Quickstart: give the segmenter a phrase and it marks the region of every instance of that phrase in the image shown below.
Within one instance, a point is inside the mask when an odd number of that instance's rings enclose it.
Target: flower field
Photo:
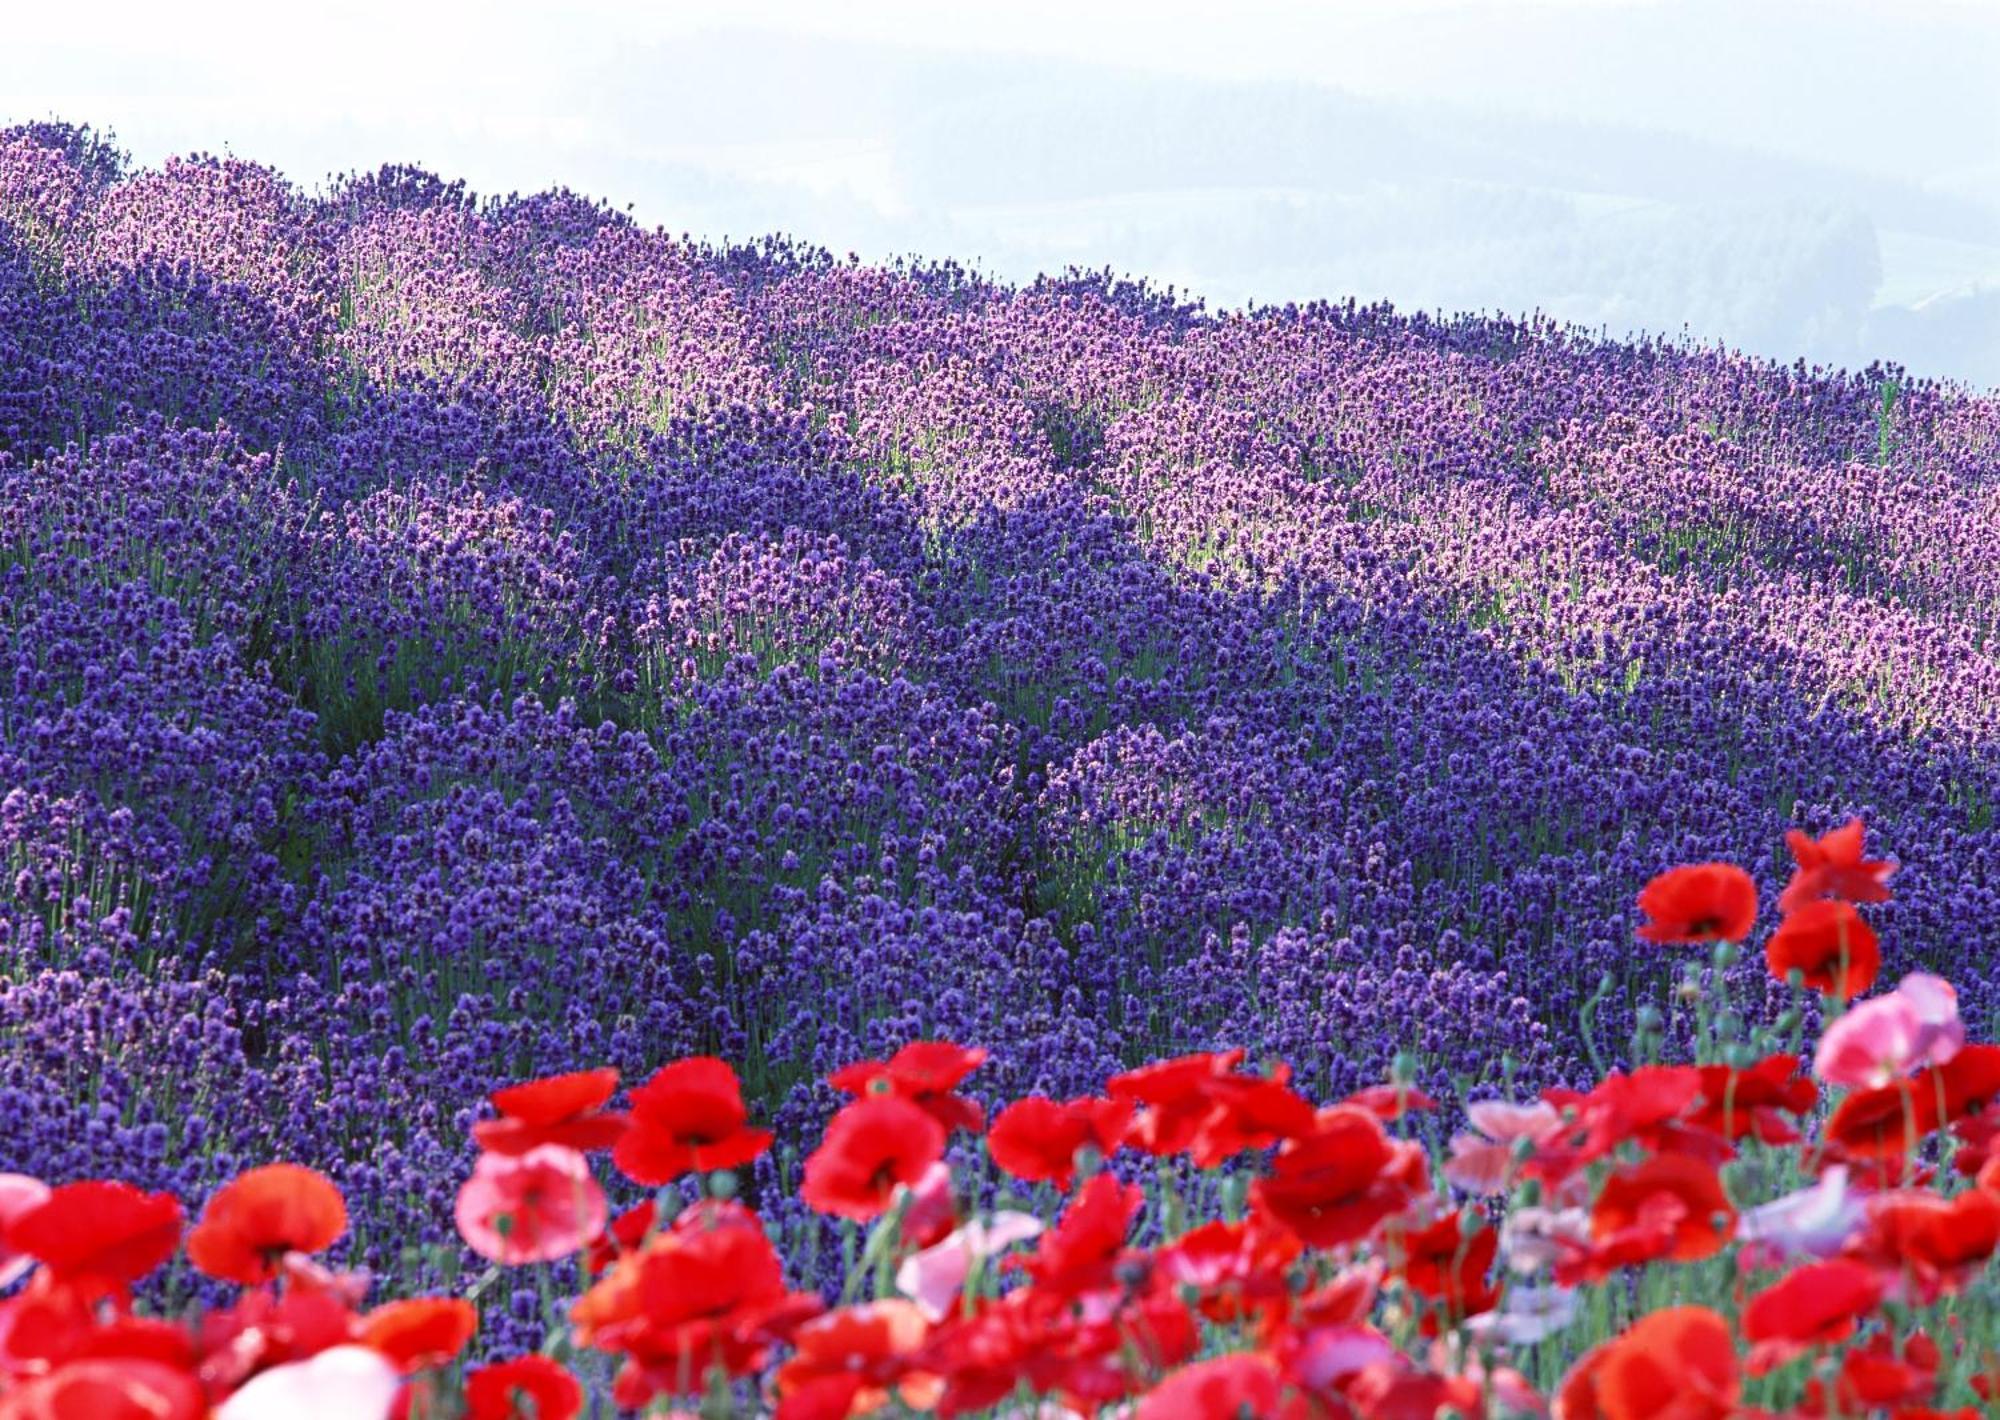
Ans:
[[[490,199],[408,167],[302,188],[250,161],[195,157],[140,171],[91,131],[48,123],[0,131],[0,1417],[557,1419],[587,1414],[1675,1417],[1972,1413],[2000,1386],[2000,1161],[2000,832],[2000,399],[1879,367],[1849,374],[1489,317],[1429,318],[1346,304],[1211,314],[1148,285],[1077,271],[1016,290],[949,263],[867,266],[782,239],[725,247],[672,238],[568,191]]]

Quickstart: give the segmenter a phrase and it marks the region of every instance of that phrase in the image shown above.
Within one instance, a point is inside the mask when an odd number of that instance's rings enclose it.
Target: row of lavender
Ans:
[[[201,158],[133,174],[89,132],[45,125],[0,134],[0,1094],[0,1166],[54,1179],[109,1173],[194,1198],[244,1164],[283,1156],[327,1169],[357,1203],[356,1259],[386,1266],[450,1215],[472,1099],[497,1084],[574,1067],[714,1052],[740,1062],[783,1137],[806,1137],[834,1104],[823,1075],[921,1036],[992,1045],[996,1096],[1078,1093],[1130,1062],[1219,1043],[1284,1055],[1314,1097],[1339,1097],[1408,1051],[1427,1085],[1585,1078],[1591,1051],[1621,1054],[1658,969],[1632,952],[1630,886],[1670,862],[1763,855],[1789,825],[1820,831],[1864,811],[1908,888],[1881,916],[1902,962],[1951,974],[1982,1032],[2000,999],[1980,968],[1999,892],[2000,401],[1878,370],[1846,376],[1495,320],[1435,322],[1349,306],[1210,317],[1147,288],[1076,275],[1013,291],[955,267],[869,268],[780,242],[720,250],[666,237],[566,193],[483,201],[418,171],[391,168],[308,195],[254,164]],[[773,1197],[797,1163],[761,1161]]]

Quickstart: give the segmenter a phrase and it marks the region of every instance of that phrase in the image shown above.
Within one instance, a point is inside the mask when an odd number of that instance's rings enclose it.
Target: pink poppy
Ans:
[[[1027,1241],[1043,1233],[1043,1224],[1032,1215],[1004,1210],[996,1213],[990,1222],[970,1221],[952,1232],[940,1242],[903,1260],[896,1274],[896,1286],[934,1322],[942,1320],[956,1301],[974,1263],[993,1257],[1015,1243]]]
[[[1513,1155],[1516,1141],[1524,1138],[1539,1144],[1561,1130],[1561,1117],[1553,1105],[1541,1100],[1524,1106],[1496,1100],[1470,1103],[1466,1112],[1474,1132],[1456,1134],[1450,1141],[1450,1155],[1442,1168],[1447,1180],[1470,1193],[1489,1196],[1509,1192],[1516,1181],[1519,1167]]]
[[[1958,1014],[1957,995],[1950,983],[1936,976],[1918,973],[1906,976],[1894,991],[1856,1004],[1824,1029],[1814,1061],[1814,1074],[1828,1083],[1864,1089],[1880,1088],[1919,1068],[1944,1064],[1964,1045],[1964,1028]]]
[[[458,1229],[472,1250],[491,1260],[512,1266],[554,1260],[574,1254],[603,1233],[609,1212],[606,1200],[581,1152],[561,1145],[544,1144],[519,1155],[483,1154],[458,1195],[455,1212]]]

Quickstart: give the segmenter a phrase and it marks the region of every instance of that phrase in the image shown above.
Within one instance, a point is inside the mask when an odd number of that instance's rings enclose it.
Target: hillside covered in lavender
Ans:
[[[1075,1094],[1142,1059],[1220,1044],[1283,1055],[1314,1099],[1376,1081],[1401,1051],[1432,1089],[1593,1079],[1634,1028],[1626,981],[1654,983],[1679,960],[1633,947],[1634,887],[1670,863],[1757,862],[1767,902],[1784,882],[1783,830],[1826,831],[1858,812],[1901,874],[1879,918],[1891,977],[1924,967],[1952,977],[1976,1033],[1996,1026],[2000,906],[2000,398],[1882,368],[1835,372],[1665,344],[1609,344],[1540,322],[1423,318],[1344,303],[1208,314],[1142,283],[1073,273],[1013,289],[951,264],[863,267],[786,238],[725,249],[674,239],[569,192],[491,199],[404,167],[307,190],[252,162],[195,158],[135,172],[89,131],[43,125],[0,132],[0,1112],[0,1167],[55,1181],[104,1174],[198,1198],[248,1162],[293,1158],[329,1172],[355,1207],[357,1258],[386,1267],[417,1237],[445,1242],[481,1093],[543,1073],[715,1052],[733,1061],[781,1139],[812,1134],[835,1105],[827,1072],[924,1036],[991,1047],[973,1092]],[[1785,1004],[1753,959],[1733,999]],[[781,1151],[757,1166],[774,1192],[797,1162]]]

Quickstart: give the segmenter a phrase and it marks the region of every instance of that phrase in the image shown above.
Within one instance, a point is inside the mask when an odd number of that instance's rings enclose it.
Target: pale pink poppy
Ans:
[[[1369,1325],[1337,1325],[1314,1327],[1301,1335],[1289,1363],[1289,1369],[1298,1382],[1315,1390],[1327,1390],[1375,1365],[1403,1359],[1393,1342],[1380,1331]]]
[[[1515,1208],[1508,1213],[1501,1225],[1500,1252],[1508,1270],[1516,1275],[1529,1276],[1571,1255],[1588,1250],[1591,1238],[1589,1213],[1581,1207],[1550,1208],[1534,1206]]]
[[[363,1346],[345,1345],[329,1348],[306,1360],[270,1369],[252,1378],[216,1409],[216,1420],[387,1420],[392,1415],[402,1380],[394,1365],[379,1353]]]
[[[903,1210],[900,1226],[900,1237],[907,1244],[922,1245],[942,1237],[956,1223],[956,1202],[952,1193],[950,1169],[940,1161],[932,1164],[916,1182],[905,1189],[909,1199]]]
[[[15,1252],[6,1242],[6,1231],[12,1221],[36,1206],[48,1197],[51,1191],[48,1185],[30,1176],[17,1174],[0,1174],[0,1288],[4,1288],[22,1276],[34,1266],[35,1259],[24,1253]]]
[[[582,1152],[547,1143],[518,1156],[483,1154],[458,1195],[454,1216],[462,1237],[475,1252],[493,1261],[513,1266],[555,1260],[574,1254],[603,1233],[608,1214],[607,1202]]]
[[[1828,1167],[1816,1184],[1741,1213],[1736,1232],[1744,1244],[1743,1259],[1750,1266],[1776,1266],[1801,1257],[1829,1258],[1837,1255],[1865,1221],[1865,1200],[1848,1187],[1849,1173],[1845,1166]]]
[[[1814,1060],[1814,1073],[1826,1083],[1871,1089],[1887,1084],[1919,1068],[1942,1064],[1951,1059],[1964,1044],[1964,1027],[1959,1018],[1956,992],[1949,982],[1931,975],[1919,973],[1906,976],[1894,991],[1854,1005],[1824,1029]]]
[[[1553,1106],[1543,1101],[1521,1106],[1504,1101],[1481,1101],[1467,1105],[1467,1115],[1474,1132],[1457,1134],[1450,1142],[1450,1155],[1442,1168],[1447,1179],[1458,1187],[1475,1194],[1491,1196],[1508,1192],[1517,1180],[1518,1167],[1514,1152],[1518,1139],[1540,1143],[1561,1129],[1561,1117]]]
[[[1575,1289],[1551,1285],[1541,1287],[1518,1284],[1508,1286],[1502,1307],[1467,1318],[1464,1326],[1478,1340],[1502,1345],[1525,1346],[1535,1345],[1571,1325],[1575,1320],[1578,1306]]]
[[[995,1214],[990,1222],[968,1221],[936,1244],[903,1260],[895,1277],[897,1288],[913,1300],[931,1322],[942,1321],[958,1298],[975,1262],[990,1258],[1014,1244],[1035,1238],[1044,1230],[1041,1221],[1028,1214],[1004,1210]]]

